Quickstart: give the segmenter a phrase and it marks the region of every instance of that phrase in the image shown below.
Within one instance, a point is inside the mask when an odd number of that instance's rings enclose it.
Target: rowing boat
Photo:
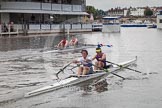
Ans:
[[[58,49],[58,48],[51,50],[42,52],[45,53],[60,53],[65,52],[78,51],[83,49],[92,48],[95,46],[91,46],[81,45],[83,46],[79,45],[77,46],[70,46],[62,49]]]
[[[71,75],[63,80],[57,82],[53,84],[40,88],[32,91],[25,94],[24,97],[29,97],[37,95],[48,92],[59,89],[65,87],[74,85],[85,82],[89,80],[94,80],[92,79],[98,80],[105,76],[106,76],[112,73],[115,73],[121,70],[122,68],[116,65],[114,65],[110,68],[106,70],[108,71],[103,71],[103,70],[99,72],[95,72],[94,74],[85,75],[81,75],[79,78],[77,75]],[[135,62],[137,59],[137,57],[131,60],[120,63],[118,64],[121,65],[122,67],[126,67],[134,63],[135,63]]]

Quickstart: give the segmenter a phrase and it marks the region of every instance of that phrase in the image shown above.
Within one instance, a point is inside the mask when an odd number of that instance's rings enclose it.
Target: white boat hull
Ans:
[[[113,68],[108,69],[107,72],[101,71],[102,72],[97,72],[93,74],[88,75],[84,75],[80,77],[75,76],[77,75],[72,75],[65,79],[55,83],[48,86],[43,87],[36,90],[34,90],[25,94],[24,97],[29,97],[37,95],[48,92],[62,88],[68,86],[70,86],[85,82],[86,81],[98,78],[98,79],[104,76],[106,76],[112,73],[110,72],[114,72],[113,73],[120,71],[121,69],[121,68],[115,65],[114,64]],[[125,62],[119,63],[119,65],[123,65],[121,66],[126,67],[134,63],[137,59],[137,56],[136,58]]]

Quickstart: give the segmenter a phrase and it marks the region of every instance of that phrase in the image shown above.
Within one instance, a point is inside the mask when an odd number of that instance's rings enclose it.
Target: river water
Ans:
[[[85,87],[68,87],[58,90],[36,96],[28,98],[24,98],[24,94],[32,90],[57,82],[54,73],[58,72],[60,68],[66,64],[70,61],[81,56],[79,52],[53,53],[44,54],[43,51],[49,50],[52,46],[56,45],[59,41],[61,37],[53,36],[22,37],[1,37],[0,40],[0,102],[0,108],[109,108],[160,108],[162,105],[162,91],[161,93],[162,85],[162,43],[162,31],[157,29],[137,28],[121,28],[121,33],[104,33],[98,32],[78,34],[72,34],[77,36],[80,42],[91,44],[95,44],[100,43],[107,45],[113,45],[113,47],[109,47],[103,46],[102,48],[103,52],[107,54],[107,60],[117,63],[124,61],[129,60],[137,56],[138,58],[136,65],[129,67],[140,71],[143,73],[139,73],[129,70],[122,70],[118,74],[128,79],[125,80],[120,78],[112,75],[107,76],[102,82],[107,83],[98,88],[96,88],[93,84]],[[95,48],[88,48],[89,54],[92,57],[95,53]],[[60,77],[62,78],[67,75],[64,73],[60,73]]]

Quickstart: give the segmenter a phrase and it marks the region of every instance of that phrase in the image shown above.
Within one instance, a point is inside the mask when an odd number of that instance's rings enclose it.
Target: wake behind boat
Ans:
[[[64,87],[71,86],[86,82],[90,80],[95,80],[95,82],[99,80],[105,76],[109,75],[110,74],[116,73],[125,67],[127,67],[132,64],[136,62],[137,61],[137,57],[131,60],[120,63],[118,64],[121,66],[115,65],[114,64],[111,68],[104,70],[102,70],[98,72],[94,72],[94,74],[85,75],[81,75],[79,78],[77,75],[74,75],[76,74],[70,75],[66,78],[53,84],[37,89],[32,91],[25,94],[24,97],[29,97],[37,95],[48,92],[59,89]]]

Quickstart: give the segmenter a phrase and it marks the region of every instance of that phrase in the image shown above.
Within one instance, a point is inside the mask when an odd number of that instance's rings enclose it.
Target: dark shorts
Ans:
[[[87,72],[87,76],[89,74],[93,74],[94,72],[92,67],[90,67],[90,69],[88,73]]]
[[[109,64],[111,65],[107,65],[102,68],[107,69],[113,67],[113,65]]]

